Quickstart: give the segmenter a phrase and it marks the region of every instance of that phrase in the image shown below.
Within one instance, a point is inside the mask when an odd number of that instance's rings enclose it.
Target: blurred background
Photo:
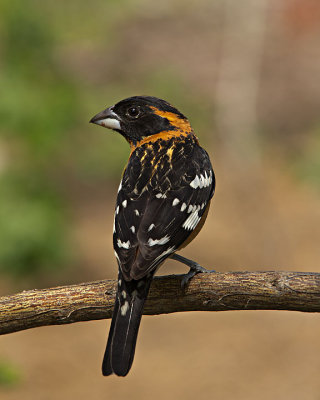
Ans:
[[[320,3],[316,0],[200,0],[196,1],[102,0],[57,2],[34,0],[0,0],[0,267],[0,295],[18,291],[116,277],[116,267],[112,246],[112,230],[114,203],[121,172],[129,154],[129,146],[119,135],[87,123],[99,111],[128,96],[146,94],[166,99],[188,116],[202,144],[210,152],[217,178],[217,190],[207,222],[201,234],[183,253],[209,269],[227,270],[266,270],[319,271],[320,261]],[[0,397],[5,400],[74,398],[94,400],[104,398],[204,399],[320,399],[320,322],[318,316],[291,312],[237,311],[225,313],[184,313],[143,318],[134,365],[127,379],[101,377],[100,368],[110,321],[96,321],[65,326],[40,328],[0,337]],[[169,260],[159,273],[184,273],[185,267]]]

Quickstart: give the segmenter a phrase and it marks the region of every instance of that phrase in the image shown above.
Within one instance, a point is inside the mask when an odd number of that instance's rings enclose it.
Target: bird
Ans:
[[[105,377],[114,374],[121,376],[127,376],[133,361],[138,333],[144,306],[154,274],[166,259],[170,258],[186,264],[190,269],[183,279],[181,284],[184,288],[195,274],[208,271],[195,262],[176,253],[192,241],[200,231],[206,219],[215,187],[215,177],[208,153],[199,145],[199,141],[188,120],[181,112],[165,100],[150,96],[134,96],[122,100],[94,116],[90,122],[115,131],[124,137],[129,144],[131,152],[119,186],[115,208],[113,231],[113,245],[118,267],[117,291],[112,320],[102,366],[102,372]]]

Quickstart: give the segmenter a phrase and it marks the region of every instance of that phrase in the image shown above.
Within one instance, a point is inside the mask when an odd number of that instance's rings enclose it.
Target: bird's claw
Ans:
[[[208,270],[201,266],[197,263],[195,262],[190,268],[189,272],[187,273],[182,277],[181,284],[182,289],[185,290],[189,282],[196,274],[201,273],[208,273],[215,272],[215,270]]]

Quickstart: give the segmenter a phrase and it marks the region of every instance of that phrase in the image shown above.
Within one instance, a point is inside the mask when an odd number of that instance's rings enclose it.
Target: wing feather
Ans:
[[[120,190],[118,194],[115,222],[114,245],[124,277],[128,280],[141,278],[154,270],[181,245],[189,237],[200,221],[213,194],[215,182],[212,167],[207,153],[200,146],[193,146],[191,151],[185,151],[186,146],[175,146],[175,152],[168,152],[166,147],[155,155],[151,152],[134,155],[131,168],[130,163],[124,174]],[[144,160],[144,163],[138,163],[139,158]]]

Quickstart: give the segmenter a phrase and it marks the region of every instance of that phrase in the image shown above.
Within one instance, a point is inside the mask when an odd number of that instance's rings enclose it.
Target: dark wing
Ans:
[[[132,159],[124,175],[118,197],[115,219],[114,246],[117,258],[125,279],[139,279],[152,271],[183,244],[199,223],[213,194],[214,188],[214,175],[208,155],[202,148],[197,145],[176,144],[173,151],[167,148],[159,155],[157,159],[150,157],[150,165],[148,165],[148,151],[144,150],[144,154]]]

